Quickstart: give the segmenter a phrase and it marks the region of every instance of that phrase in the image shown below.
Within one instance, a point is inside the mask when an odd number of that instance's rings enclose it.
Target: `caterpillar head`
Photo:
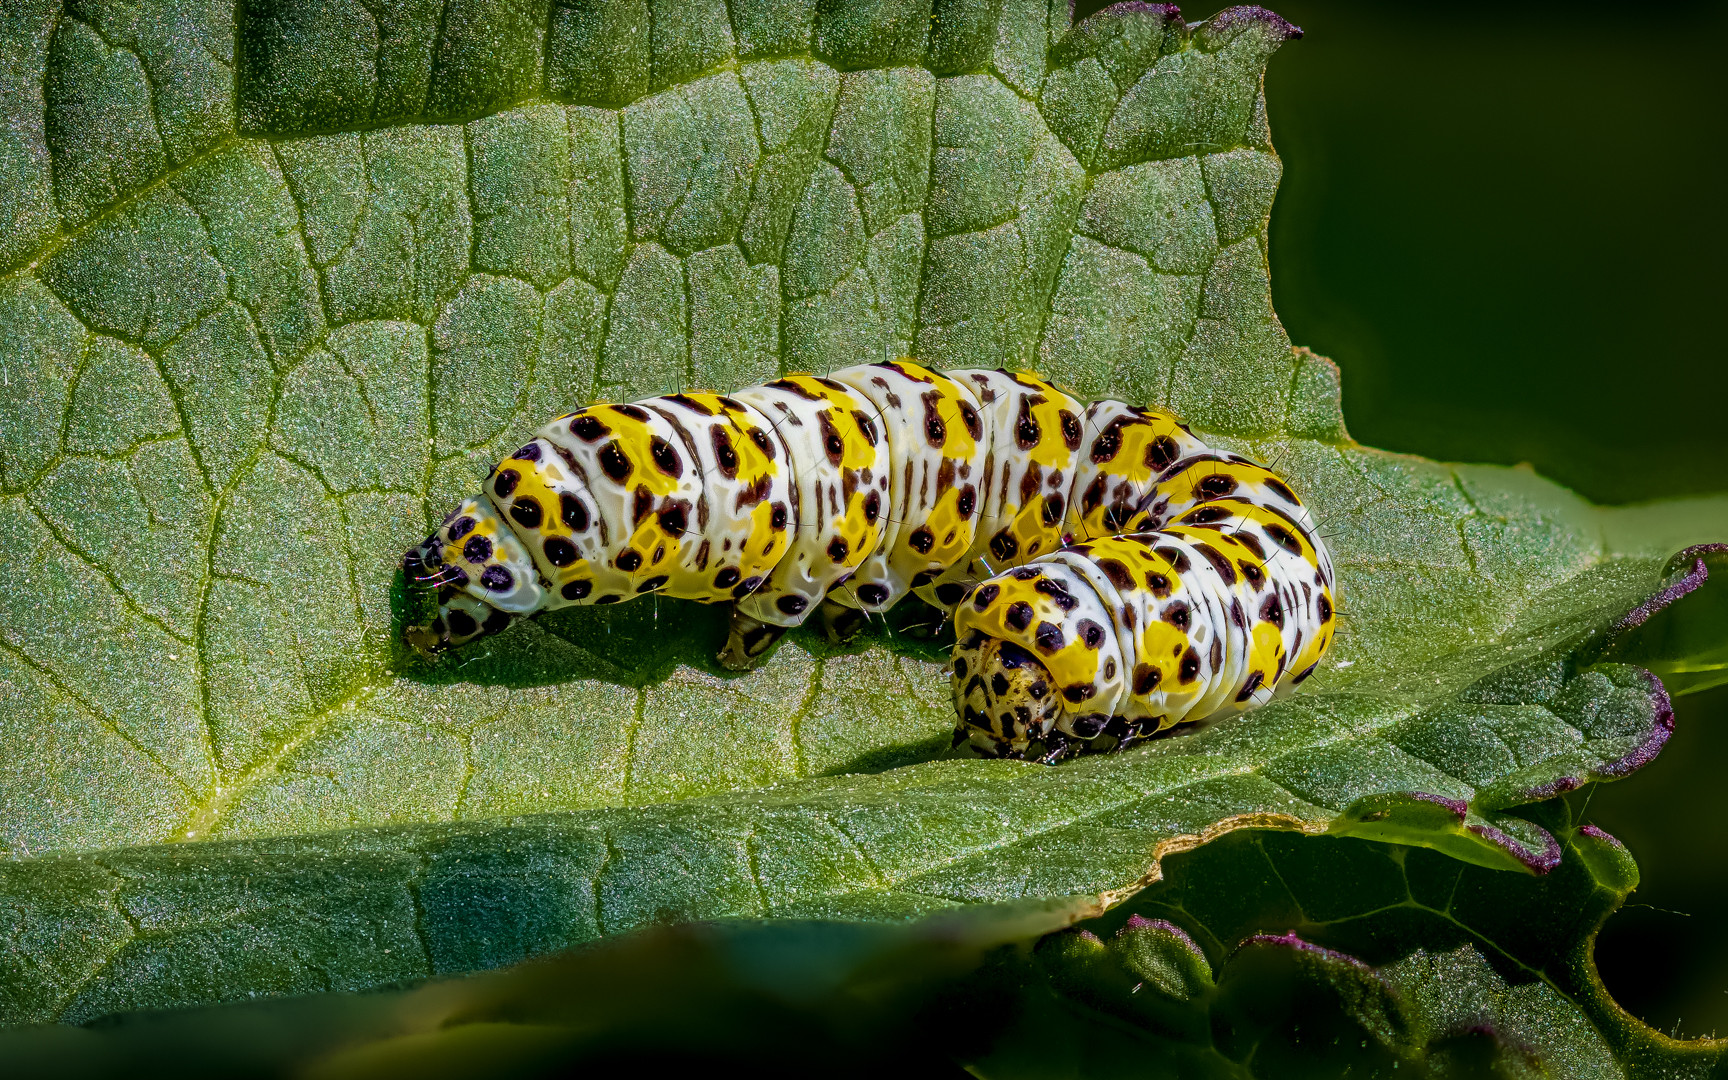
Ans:
[[[1066,738],[1055,729],[1064,709],[1047,669],[1034,655],[1016,643],[974,631],[955,647],[952,680],[953,696],[960,720],[955,742],[970,741],[974,749],[988,756],[1024,757],[1034,743],[1043,744],[1048,754],[1059,752],[1066,744]]]
[[[403,583],[401,612],[404,639],[418,654],[430,658],[475,639],[502,631],[511,624],[513,617],[462,590],[461,569],[444,562],[442,553],[446,540],[437,532],[421,544],[404,554],[401,564]]]

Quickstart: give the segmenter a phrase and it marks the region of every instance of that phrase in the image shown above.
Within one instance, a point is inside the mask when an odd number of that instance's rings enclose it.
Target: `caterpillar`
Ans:
[[[825,377],[797,374],[728,395],[694,392],[584,408],[553,420],[491,473],[401,564],[408,587],[436,596],[436,613],[404,627],[407,643],[428,656],[502,630],[519,616],[579,604],[612,604],[650,593],[734,605],[722,664],[746,669],[786,631],[817,613],[835,637],[912,593],[953,615],[956,736],[982,754],[1043,761],[1128,746],[1173,726],[1254,708],[1292,689],[1315,670],[1335,631],[1333,566],[1306,507],[1276,473],[1241,456],[1208,447],[1170,413],[1107,399],[1084,405],[1033,374],[1000,370],[935,371],[903,360],[845,368]]]

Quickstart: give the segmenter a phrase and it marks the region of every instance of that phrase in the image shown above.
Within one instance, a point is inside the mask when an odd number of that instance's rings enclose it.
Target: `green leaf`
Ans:
[[[1667,568],[1678,547],[1728,537],[1728,501],[1604,512],[1521,470],[1441,465],[1358,447],[1343,430],[1334,365],[1290,344],[1269,304],[1264,232],[1279,173],[1259,88],[1262,66],[1293,28],[1259,9],[1234,9],[1189,28],[1163,8],[1112,8],[1070,29],[1062,5],[881,2],[393,3],[328,0],[55,5],[42,0],[3,14],[7,182],[0,191],[0,676],[0,897],[7,914],[0,1021],[17,1022],[327,988],[364,988],[502,964],[653,922],[735,915],[896,919],[983,901],[1086,895],[1113,902],[1157,875],[1161,857],[1251,824],[1399,839],[1492,867],[1545,870],[1559,857],[1553,836],[1508,809],[1648,761],[1672,724],[1660,682],[1625,660],[1628,612],[1651,611],[1704,580],[1695,560]],[[939,647],[913,613],[840,652],[798,635],[743,678],[717,671],[718,613],[668,601],[548,615],[431,669],[404,657],[391,630],[395,559],[500,455],[553,412],[586,399],[747,382],[910,351],[935,365],[1034,365],[1081,393],[1165,404],[1227,444],[1278,464],[1314,507],[1338,559],[1344,630],[1309,694],[1189,737],[1057,769],[936,758],[952,723]],[[1683,623],[1662,656],[1715,656],[1720,622]]]
[[[1638,884],[1638,869],[1619,841],[1591,827],[1572,829],[1562,803],[1533,808],[1562,841],[1565,856],[1550,875],[1532,878],[1471,867],[1420,849],[1246,830],[1166,863],[1167,877],[1112,913],[1044,941],[1037,953],[1048,983],[1033,986],[1031,1010],[1048,1017],[1039,1030],[1007,1035],[974,1070],[988,1076],[1132,1074],[1134,1063],[1212,1048],[1256,1076],[1414,1075],[1578,1078],[1710,1075],[1728,1049],[1728,1040],[1674,1041],[1620,1011],[1596,975],[1592,954],[1597,931]],[[1161,977],[1176,962],[1194,972],[1180,989]]]
[[[122,1016],[82,1030],[51,1026],[0,1033],[0,1052],[20,1077],[100,1075],[169,1062],[179,1075],[285,1074],[323,1077],[541,1075],[626,1060],[635,1068],[748,1061],[755,1072],[801,1074],[815,1060],[842,1075],[882,1075],[949,1062],[985,1077],[1118,1076],[1271,1077],[1389,1075],[1590,1078],[1701,1076],[1720,1066],[1728,1040],[1672,1041],[1618,1011],[1597,978],[1590,958],[1597,930],[1639,881],[1636,865],[1613,837],[1569,826],[1563,805],[1545,803],[1533,812],[1561,837],[1565,857],[1541,878],[1472,867],[1430,852],[1374,842],[1245,830],[1166,862],[1166,878],[1108,914],[1060,929],[1095,912],[1084,903],[978,905],[903,926],[831,921],[739,920],[646,930],[549,960],[380,995],[327,994],[174,1013]]]
[[[708,1062],[746,1062],[754,1075],[803,1075],[818,1061],[827,1075],[871,1076],[886,1068],[925,1070],[932,1061],[975,1050],[993,1035],[994,1023],[973,1030],[951,1022],[954,993],[1005,996],[987,983],[997,956],[1020,954],[1041,935],[1096,911],[1096,904],[981,905],[902,926],[847,922],[737,920],[652,929],[509,970],[440,981],[411,991],[317,995],[159,1014],[128,1015],[85,1029],[54,1025],[0,1031],[0,1051],[13,1077],[71,1077],[166,1072],[179,1076],[558,1076],[578,1060],[607,1075],[600,1061],[627,1057],[632,1071],[652,1073]]]
[[[1619,660],[1635,662],[1658,674],[1672,693],[1685,694],[1704,690],[1728,682],[1728,588],[1721,584],[1728,576],[1728,544],[1709,544],[1686,549],[1669,564],[1677,596],[1699,589],[1699,596],[1681,605],[1671,606],[1661,596],[1631,612],[1604,646],[1604,654]],[[1711,581],[1712,568],[1719,574]]]

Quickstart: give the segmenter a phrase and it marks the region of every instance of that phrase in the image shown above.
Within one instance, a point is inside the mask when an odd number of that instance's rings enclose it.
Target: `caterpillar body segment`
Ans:
[[[787,551],[770,573],[765,585],[738,598],[733,609],[731,633],[719,659],[729,668],[745,669],[790,626],[797,625],[824,606],[824,600],[855,575],[866,558],[878,550],[891,518],[890,454],[877,407],[841,382],[807,375],[792,375],[768,385],[741,390],[733,397],[769,420],[785,448],[792,475],[789,490],[793,527]]]
[[[1307,515],[1287,515],[1239,496],[1190,505],[1166,528],[1082,542],[976,585],[955,609],[954,695],[960,723],[956,738],[989,755],[1055,760],[1073,753],[1125,747],[1177,724],[1212,719],[1261,706],[1288,693],[1313,673],[1336,631],[1332,571],[1326,553],[1299,524]]]
[[[577,604],[608,604],[651,593],[733,605],[732,632],[720,659],[746,668],[784,632],[820,611],[825,627],[841,627],[892,606],[910,592],[956,615],[955,697],[962,740],[989,754],[1046,759],[1129,744],[1166,727],[1258,705],[1307,677],[1331,640],[1333,571],[1306,509],[1276,474],[1239,456],[1210,449],[1170,414],[1110,400],[1083,404],[1031,374],[971,369],[939,373],[904,360],[842,369],[826,377],[794,375],[732,394],[690,393],[584,408],[546,424],[402,562],[409,587],[436,590],[437,616],[406,628],[408,642],[428,655],[501,630],[519,615]]]
[[[774,567],[765,588],[748,592],[737,601],[741,611],[767,624],[795,625],[834,588],[847,582],[881,543],[890,497],[890,456],[875,406],[839,382],[796,374],[771,385],[739,391],[735,399],[767,418],[786,448],[790,471],[791,516],[795,526],[786,555]]]
[[[1059,548],[1070,530],[1068,499],[1082,436],[1084,405],[1031,374],[969,369],[950,372],[948,376],[969,390],[978,403],[983,433],[975,537],[964,558],[952,562],[935,579],[917,583],[916,594],[937,607],[952,608],[968,586],[1000,569]]]
[[[1171,414],[1110,400],[1094,402],[1086,411],[1086,449],[1075,484],[1067,528],[1072,539],[1078,541],[1123,534],[1157,518],[1163,478],[1177,462],[1196,459],[1211,451]]]
[[[846,368],[832,375],[870,401],[879,414],[888,451],[890,499],[884,531],[877,548],[863,560],[856,575],[832,595],[839,604],[872,612],[885,610],[963,560],[974,544],[981,479],[988,447],[976,397],[960,381],[909,362],[897,361]]]
[[[757,589],[784,555],[789,542],[790,500],[785,448],[766,419],[735,400],[710,394],[677,394],[632,404],[599,405],[562,417],[540,429],[536,443],[550,444],[554,456],[527,461],[506,458],[487,480],[486,492],[530,533],[527,544],[568,554],[556,536],[578,544],[576,561],[555,569],[565,578],[592,576],[592,591],[561,598],[572,603],[614,603],[651,592],[707,602],[739,598]],[[530,469],[572,475],[588,492],[570,503],[570,520],[544,512],[552,507],[529,492],[518,492],[513,473]]]

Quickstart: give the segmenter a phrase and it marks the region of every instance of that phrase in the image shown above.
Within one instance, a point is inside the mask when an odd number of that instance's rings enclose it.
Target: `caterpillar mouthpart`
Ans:
[[[428,553],[424,544],[406,551],[401,562],[403,589],[403,609],[402,627],[403,639],[415,652],[428,659],[433,659],[451,647],[447,618],[438,597],[442,566],[427,566]]]
[[[420,655],[428,659],[435,658],[448,647],[443,637],[429,624],[406,627],[404,634],[406,642]]]

